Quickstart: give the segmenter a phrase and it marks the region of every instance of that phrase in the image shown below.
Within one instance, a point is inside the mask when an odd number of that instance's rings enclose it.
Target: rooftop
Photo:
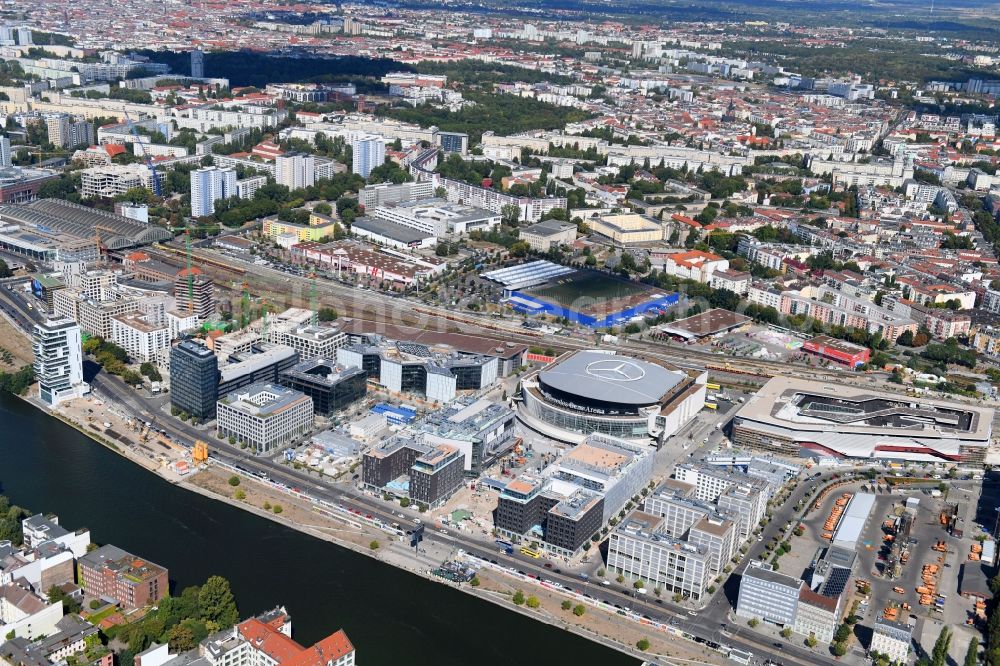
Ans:
[[[547,387],[585,399],[609,403],[642,406],[656,404],[673,388],[685,378],[684,374],[647,361],[602,351],[579,351],[560,359],[539,373],[539,381]]]

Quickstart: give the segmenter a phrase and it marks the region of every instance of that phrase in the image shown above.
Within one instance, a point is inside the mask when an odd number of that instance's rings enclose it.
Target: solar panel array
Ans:
[[[822,595],[830,598],[839,597],[846,588],[851,572],[849,569],[838,567],[832,567],[829,572],[826,580],[821,591]]]
[[[396,345],[397,349],[402,353],[417,357],[426,358],[433,356],[430,350],[426,345],[408,342],[397,342]]]

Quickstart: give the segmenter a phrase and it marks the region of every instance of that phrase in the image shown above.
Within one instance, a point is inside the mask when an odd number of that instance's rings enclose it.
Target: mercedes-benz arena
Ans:
[[[739,446],[796,456],[803,455],[826,457],[939,462],[983,462],[990,443],[994,410],[962,403],[874,391],[859,387],[777,376],[766,383],[736,414],[733,424],[733,442]]]
[[[589,350],[573,352],[522,381],[518,416],[527,426],[552,438],[569,443],[578,443],[591,433],[601,433],[629,440],[660,443],[676,432],[702,409],[705,403],[707,374],[694,372],[690,373],[660,363],[619,355],[612,351]]]

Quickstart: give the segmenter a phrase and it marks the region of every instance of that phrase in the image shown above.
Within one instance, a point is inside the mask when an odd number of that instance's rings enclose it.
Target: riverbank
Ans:
[[[151,448],[155,443],[141,442],[139,429],[130,430],[126,418],[112,406],[92,396],[78,400],[72,408],[52,410],[31,398],[22,398],[26,403],[50,416],[55,417],[84,436],[178,487],[216,501],[220,501],[317,539],[323,540],[438,584],[459,588],[467,594],[611,648],[637,659],[694,660],[698,663],[723,664],[722,656],[692,642],[678,641],[676,637],[637,622],[626,621],[607,609],[591,608],[581,617],[561,610],[562,601],[571,597],[556,590],[542,588],[537,582],[503,572],[482,570],[481,588],[451,583],[430,573],[442,563],[461,554],[433,541],[422,544],[422,552],[417,555],[399,537],[361,521],[337,514],[314,502],[308,502],[255,479],[244,477],[236,489],[228,484],[230,471],[214,465],[190,475],[182,476],[171,470],[169,460],[178,458],[175,451],[165,446],[160,453]],[[540,599],[539,607],[532,609],[513,604],[512,597],[517,590]],[[649,640],[650,648],[645,654],[634,647],[642,639]],[[244,494],[242,499],[235,498],[237,488]],[[281,513],[275,513],[274,506],[281,506]]]

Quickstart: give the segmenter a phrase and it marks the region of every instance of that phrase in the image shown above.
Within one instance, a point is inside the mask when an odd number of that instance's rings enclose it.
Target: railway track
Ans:
[[[329,280],[316,280],[315,285],[318,304],[334,306],[344,317],[386,325],[408,326],[444,332],[487,336],[534,346],[543,345],[565,350],[594,348],[594,341],[560,335],[549,335],[447,308],[421,303],[417,304],[402,298],[371,291]],[[641,354],[675,364],[683,360],[715,373],[764,380],[779,374],[802,373],[809,378],[842,382],[859,376],[855,373],[821,368],[792,366],[783,362],[725,356],[709,351],[647,339],[627,339],[620,343],[602,345]],[[214,253],[198,248],[192,248],[192,259],[223,288],[239,296],[241,289],[232,288],[233,283],[245,284],[273,305],[310,307],[312,284],[310,279],[232,258],[220,259]],[[158,258],[171,265],[186,266],[187,256],[184,250],[161,244],[153,252],[160,251]]]

